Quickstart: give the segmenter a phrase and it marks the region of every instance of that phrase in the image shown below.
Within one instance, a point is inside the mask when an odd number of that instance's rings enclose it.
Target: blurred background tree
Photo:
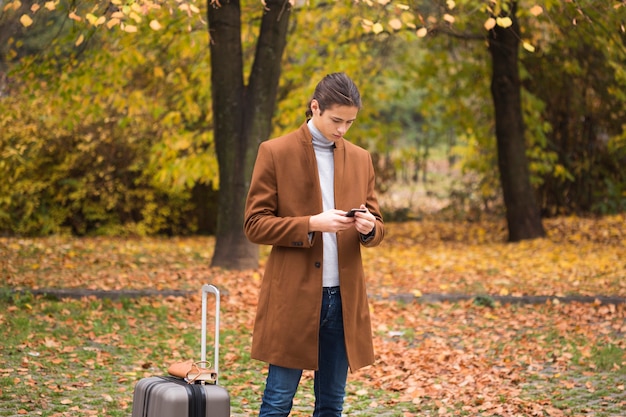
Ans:
[[[626,117],[625,31],[626,7],[623,1],[542,2],[421,2],[407,4],[383,0],[375,2],[296,2],[290,13],[273,110],[266,110],[262,140],[282,134],[303,123],[305,108],[316,81],[328,72],[345,71],[358,83],[366,103],[348,138],[371,151],[378,171],[378,185],[383,201],[396,201],[384,208],[387,219],[404,220],[424,215],[414,205],[418,189],[445,199],[447,205],[436,214],[471,219],[487,215],[503,216],[506,211],[498,168],[494,104],[490,93],[489,33],[508,28],[506,9],[514,3],[519,24],[519,69],[524,146],[532,192],[542,216],[618,213],[626,209]],[[55,233],[127,235],[217,233],[220,193],[233,186],[220,184],[229,172],[220,172],[214,125],[213,70],[209,52],[208,3],[139,1],[126,3],[4,1],[0,6],[0,232],[6,235],[45,235]],[[264,10],[258,1],[240,1],[241,78],[236,88],[248,89]],[[247,167],[238,168],[246,176],[258,142],[245,140]],[[228,223],[227,232],[240,233],[235,221]],[[400,201],[385,197],[409,191]],[[430,171],[434,163],[447,168],[442,172]],[[244,199],[240,191],[233,199]]]

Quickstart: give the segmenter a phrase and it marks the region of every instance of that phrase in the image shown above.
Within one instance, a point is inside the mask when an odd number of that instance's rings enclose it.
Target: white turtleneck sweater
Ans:
[[[312,142],[316,157],[322,195],[323,212],[335,208],[334,193],[334,153],[335,143],[325,138],[321,133],[314,125],[312,120],[309,120],[308,126],[313,138]],[[323,287],[334,287],[339,286],[339,276],[336,233],[322,233],[323,247]]]

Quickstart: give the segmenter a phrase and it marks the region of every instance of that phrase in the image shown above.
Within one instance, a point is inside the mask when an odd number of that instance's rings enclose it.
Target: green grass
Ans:
[[[566,329],[563,320],[570,320],[571,310],[547,306],[504,306],[479,303],[441,303],[424,306],[413,303],[386,301],[374,305],[375,317],[383,315],[374,329],[379,344],[378,353],[399,359],[411,355],[421,362],[378,362],[375,366],[350,376],[345,406],[346,416],[476,416],[511,415],[496,409],[518,402],[518,416],[548,415],[556,409],[565,416],[615,417],[625,415],[626,356],[622,332],[623,316],[607,320],[596,329],[573,320]],[[0,417],[12,417],[21,415],[60,416],[130,416],[134,384],[142,377],[164,374],[168,364],[177,360],[197,357],[200,343],[197,299],[167,298],[54,300],[25,294],[14,294],[0,290],[0,326],[3,330],[0,360]],[[263,364],[250,358],[251,326],[238,315],[242,306],[233,307],[225,303],[221,338],[221,383],[231,394],[232,416],[256,415],[264,385],[265,369]],[[294,416],[310,415],[312,401],[312,372],[305,371],[302,384],[294,402]],[[493,374],[494,382],[483,387],[494,392],[489,403],[482,396],[482,389],[458,384],[464,374],[477,366],[481,367],[474,375],[477,380],[484,373]],[[410,398],[410,389],[402,385],[395,386],[396,379],[408,380],[416,375],[421,378],[419,387],[425,393]],[[434,384],[441,385],[446,395],[436,396],[429,390]],[[382,381],[394,372],[398,375],[387,381]]]

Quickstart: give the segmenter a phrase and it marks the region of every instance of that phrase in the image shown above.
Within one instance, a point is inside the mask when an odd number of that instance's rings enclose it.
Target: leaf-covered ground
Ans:
[[[505,223],[473,223],[429,221],[387,224],[387,236],[381,247],[363,250],[370,293],[382,296],[397,293],[419,294],[424,293],[453,293],[507,295],[603,295],[626,296],[626,228],[624,215],[598,219],[568,218],[545,220],[548,238],[507,244]],[[0,239],[2,278],[10,288],[27,288],[150,289],[196,289],[199,283],[216,274],[209,267],[214,245],[213,237],[173,238],[87,238],[52,237],[37,239]],[[262,271],[250,272],[252,285]]]
[[[623,216],[595,220],[572,218],[545,221],[549,238],[514,244],[505,243],[505,225],[426,222],[388,225],[388,236],[382,247],[365,250],[377,360],[374,365],[350,375],[345,414],[351,416],[624,416],[626,407],[626,304],[548,302],[540,305],[495,303],[489,295],[585,295],[626,296],[626,233]],[[233,417],[256,415],[264,379],[264,365],[249,358],[251,330],[262,269],[237,273],[208,268],[214,247],[212,238],[128,239],[55,237],[43,239],[0,239],[0,262],[3,286],[0,295],[0,327],[3,331],[0,360],[0,416],[129,416],[134,383],[141,377],[163,373],[168,362],[199,355],[199,285],[212,282],[222,290],[221,384],[230,391]],[[145,297],[133,299],[58,299],[10,290],[33,288],[148,289],[182,289],[194,291],[190,297]],[[307,372],[295,404],[294,416],[311,415],[311,374]],[[419,296],[433,292],[482,295],[466,301],[433,303],[421,302]],[[387,297],[394,294],[413,294],[416,299]],[[263,247],[262,263],[268,249]]]

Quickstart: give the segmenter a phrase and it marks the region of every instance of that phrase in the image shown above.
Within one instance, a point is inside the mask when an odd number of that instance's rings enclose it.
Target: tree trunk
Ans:
[[[286,43],[290,5],[288,0],[267,0],[248,87],[244,84],[243,59],[241,40],[241,13],[239,0],[222,1],[220,7],[214,7],[209,3],[208,18],[210,38],[212,94],[215,144],[219,167],[220,186],[215,250],[211,265],[228,269],[245,269],[258,267],[258,246],[249,242],[243,232],[243,219],[245,200],[259,142],[269,139],[281,68],[281,59]]]
[[[492,81],[491,88],[495,110],[495,123],[498,157],[498,164],[508,225],[509,241],[518,241],[546,236],[533,188],[530,183],[530,179],[524,134],[524,126],[521,102],[521,87],[518,68],[519,60],[518,54],[520,34],[516,14],[517,2],[510,1],[509,16],[514,24],[507,28],[496,26],[489,34],[489,48],[492,58]]]

